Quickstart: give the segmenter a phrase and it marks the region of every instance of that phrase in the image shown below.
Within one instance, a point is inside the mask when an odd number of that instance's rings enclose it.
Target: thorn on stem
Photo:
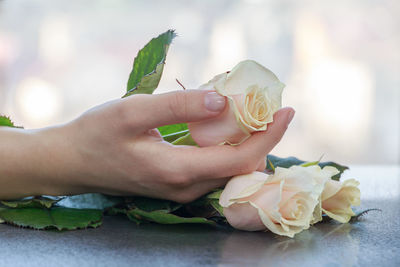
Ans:
[[[359,221],[359,219],[363,217],[363,216],[367,214],[371,211],[377,211],[382,212],[382,210],[380,209],[374,208],[370,208],[372,209],[367,209],[353,216],[352,217],[350,221],[350,222],[354,222]]]
[[[186,90],[185,86],[176,78],[176,82],[184,89],[182,90]]]

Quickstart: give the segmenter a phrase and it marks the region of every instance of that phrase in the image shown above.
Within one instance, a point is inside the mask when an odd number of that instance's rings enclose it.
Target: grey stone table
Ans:
[[[121,217],[106,217],[103,226],[97,229],[62,232],[41,231],[18,228],[6,225],[0,225],[0,266],[198,266],[213,266],[217,265],[240,266],[400,266],[400,168],[396,166],[355,166],[346,174],[346,178],[355,177],[361,182],[362,202],[361,208],[380,208],[383,212],[372,212],[359,222],[352,224],[339,224],[333,223],[319,224],[299,234],[293,239],[276,236],[270,233],[251,233],[199,225],[159,225],[151,224],[138,226]]]

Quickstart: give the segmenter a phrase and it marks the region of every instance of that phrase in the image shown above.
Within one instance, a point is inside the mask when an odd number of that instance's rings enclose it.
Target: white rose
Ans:
[[[337,173],[337,169],[330,167],[326,167],[322,170],[318,165],[305,167],[299,166],[293,166],[289,168],[283,168],[277,167],[274,174],[270,175],[259,172],[254,172],[250,174],[237,176],[231,179],[226,186],[221,195],[219,204],[224,208],[224,214],[230,224],[235,228],[248,231],[269,230],[277,234],[291,237],[305,229],[309,228],[310,224],[314,219],[314,211],[319,202],[320,196],[323,190],[325,182]]]
[[[360,197],[359,182],[354,179],[349,179],[342,183],[334,180],[330,180],[326,183],[325,187],[321,196],[322,212],[331,218],[342,223],[347,223],[355,214],[350,206],[360,206]]]
[[[189,127],[192,137],[199,146],[209,146],[224,143],[239,144],[249,137],[252,132],[259,131],[263,131],[267,129],[267,124],[273,121],[273,115],[281,106],[281,96],[284,86],[271,71],[254,61],[250,60],[245,60],[236,65],[230,72],[223,73],[216,76],[206,84],[201,86],[200,89],[214,90],[221,95],[227,97],[229,103],[223,112],[217,117],[209,120],[193,123],[189,123]]]

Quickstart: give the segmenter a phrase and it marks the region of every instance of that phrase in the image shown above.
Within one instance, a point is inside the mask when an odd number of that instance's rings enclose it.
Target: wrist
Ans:
[[[55,164],[56,159],[52,157],[51,153],[46,145],[48,134],[52,131],[48,129],[40,130],[29,130],[0,127],[0,134],[0,199],[14,199],[32,195],[51,194],[57,191],[51,178],[58,173],[53,172],[58,168]]]
[[[36,188],[40,195],[66,195],[83,193],[87,191],[84,187],[81,178],[82,161],[79,156],[75,135],[80,132],[73,129],[74,125],[70,123],[64,125],[46,128],[32,132],[33,143],[37,144],[37,157],[33,172],[37,175]]]

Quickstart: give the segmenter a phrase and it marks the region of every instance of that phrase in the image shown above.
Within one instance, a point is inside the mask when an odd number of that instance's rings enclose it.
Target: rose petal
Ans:
[[[274,97],[278,96],[280,100],[280,95],[284,86],[279,80],[273,72],[263,66],[252,60],[245,60],[236,65],[228,75],[226,79],[225,86],[216,88],[219,93],[223,95],[235,95],[242,94],[249,86],[257,84],[273,88],[271,90],[272,94],[273,92]]]
[[[295,218],[288,218],[284,216],[282,216],[282,222],[288,225],[292,226],[296,226],[303,227],[305,230],[309,227],[311,219],[313,218],[313,212],[315,208],[319,201],[315,199],[308,194],[304,192],[301,192],[297,194],[296,195],[291,201],[296,201],[296,205],[299,205],[295,208],[297,212],[298,207],[301,207],[302,211],[302,213],[297,215]]]
[[[265,225],[263,223],[258,215],[258,210],[252,206],[248,203],[243,203],[239,204],[237,203],[232,205],[227,208],[224,208],[223,212],[229,223],[233,227],[237,229],[249,231],[258,231],[266,229]]]
[[[245,198],[241,198],[241,201],[250,201],[265,211],[270,211],[274,210],[277,211],[279,210],[278,206],[281,200],[282,187],[283,181],[282,182],[263,185],[258,191],[251,195]],[[276,217],[277,221],[280,219]]]
[[[254,173],[243,175],[235,176],[226,184],[225,188],[221,194],[220,198],[219,203],[222,207],[228,207],[239,199],[244,198],[251,195],[259,190],[268,178],[267,174],[260,172],[252,172]]]
[[[281,224],[277,224],[272,221],[270,215],[260,208],[255,204],[251,202],[250,202],[254,207],[258,209],[258,213],[264,225],[272,232],[276,234],[290,237],[294,237],[295,234],[300,232],[304,229],[301,227],[295,227],[297,226],[289,227]]]
[[[327,216],[341,223],[346,223],[350,221],[351,217],[355,215],[351,208],[346,210],[348,211],[346,212],[345,212],[342,210],[332,210],[332,212],[327,210],[323,209],[322,210]]]
[[[324,189],[321,196],[321,200],[324,201],[335,195],[341,188],[342,184],[338,181],[332,180],[328,180],[330,181],[327,181]]]

